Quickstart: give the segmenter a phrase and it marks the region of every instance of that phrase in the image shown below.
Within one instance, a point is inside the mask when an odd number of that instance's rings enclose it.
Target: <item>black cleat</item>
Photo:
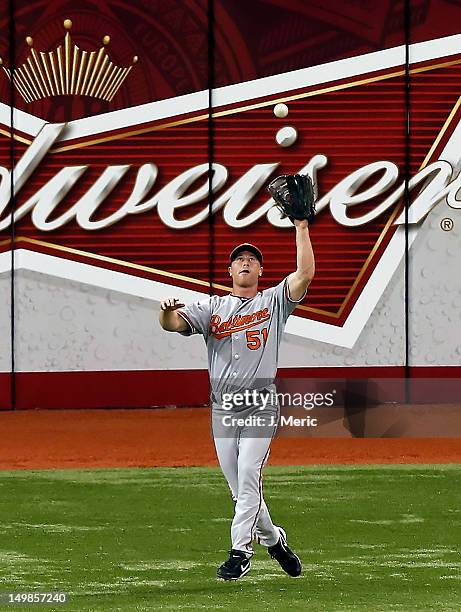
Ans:
[[[297,577],[301,574],[302,566],[299,558],[287,545],[287,540],[285,531],[279,527],[280,535],[279,541],[274,545],[268,548],[268,552],[271,557],[276,559],[284,571],[289,575],[293,577]]]
[[[250,560],[243,551],[236,550],[232,549],[229,554],[229,558],[219,568],[217,572],[217,577],[226,580],[236,580],[244,576],[250,569]]]

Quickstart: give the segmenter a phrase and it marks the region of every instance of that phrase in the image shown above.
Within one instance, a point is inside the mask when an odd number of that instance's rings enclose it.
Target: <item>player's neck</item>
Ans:
[[[239,297],[251,298],[257,295],[258,291],[258,286],[256,285],[252,287],[240,287],[233,285],[232,295]]]

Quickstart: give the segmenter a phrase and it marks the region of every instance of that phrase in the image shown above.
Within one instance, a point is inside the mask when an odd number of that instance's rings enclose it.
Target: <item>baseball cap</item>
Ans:
[[[229,260],[231,264],[235,260],[240,253],[244,251],[249,251],[253,253],[256,257],[261,265],[263,265],[263,256],[261,251],[255,246],[249,243],[242,243],[234,248],[230,254]]]

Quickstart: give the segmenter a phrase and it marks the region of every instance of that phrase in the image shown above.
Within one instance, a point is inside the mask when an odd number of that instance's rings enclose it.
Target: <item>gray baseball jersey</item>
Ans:
[[[175,311],[189,324],[189,330],[180,333],[187,335],[198,333],[202,334],[207,345],[212,404],[220,405],[223,394],[238,393],[248,390],[265,388],[273,383],[276,374],[279,348],[285,323],[297,305],[302,299],[295,301],[290,298],[287,277],[277,285],[259,292],[252,298],[242,298],[230,294],[223,296],[211,296]]]

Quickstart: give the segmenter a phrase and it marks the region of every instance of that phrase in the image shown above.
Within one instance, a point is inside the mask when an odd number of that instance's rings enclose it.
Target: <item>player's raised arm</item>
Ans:
[[[297,270],[288,276],[288,285],[291,299],[296,301],[302,298],[313,278],[315,273],[315,260],[309,233],[308,220],[294,220],[296,231],[297,265]]]
[[[301,300],[314,276],[315,270],[314,256],[309,234],[308,224],[313,222],[315,218],[315,191],[311,176],[296,174],[294,175],[282,175],[274,179],[268,186],[268,191],[272,196],[276,205],[284,216],[288,216],[295,226],[296,230],[297,264],[296,271],[288,276],[288,286],[291,300],[296,301]]]
[[[188,328],[187,322],[175,311],[185,305],[180,302],[178,298],[170,297],[161,300],[160,305],[159,321],[162,328],[167,331],[176,332],[186,331]]]

